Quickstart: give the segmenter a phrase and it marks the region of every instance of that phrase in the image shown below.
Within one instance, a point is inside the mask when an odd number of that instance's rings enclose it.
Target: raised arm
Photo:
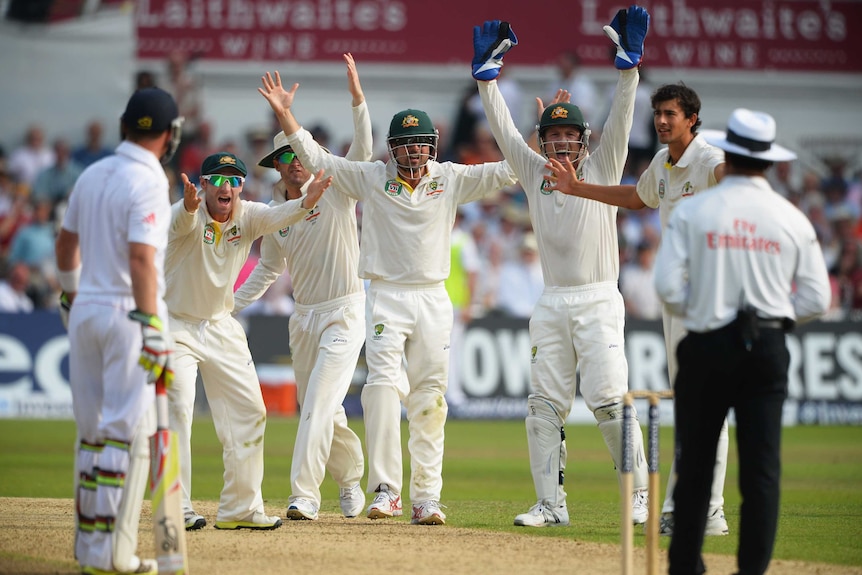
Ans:
[[[635,210],[644,208],[646,205],[637,193],[635,185],[606,185],[593,184],[578,180],[574,166],[570,163],[563,164],[556,159],[550,158],[546,166],[552,173],[543,177],[549,184],[549,188],[565,194],[585,198],[620,207]]]
[[[258,92],[268,101],[286,136],[288,136],[295,133],[300,130],[301,126],[292,113],[291,108],[295,94],[299,86],[299,83],[294,83],[290,90],[284,90],[279,72],[275,71],[273,77],[268,71],[262,78],[262,82],[263,86],[258,88]]]
[[[372,130],[369,113],[352,54],[348,53],[343,55],[347,68],[348,88],[352,96],[354,131],[353,139],[345,157],[350,160],[361,161],[370,161],[373,155],[373,149]]]

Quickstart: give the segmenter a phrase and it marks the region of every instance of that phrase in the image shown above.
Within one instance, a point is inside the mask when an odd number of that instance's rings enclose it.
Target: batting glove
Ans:
[[[129,319],[141,323],[143,340],[140,359],[138,363],[147,371],[147,383],[153,383],[160,378],[164,378],[165,386],[170,387],[173,381],[174,375],[171,358],[173,351],[170,339],[164,332],[162,322],[156,315],[144,313],[138,310],[133,310],[128,315]]]
[[[476,80],[487,81],[495,79],[499,76],[500,70],[503,64],[502,57],[510,48],[518,43],[517,39],[508,22],[502,22],[498,20],[486,21],[482,27],[475,26],[473,33],[474,55],[472,62],[472,75]]]
[[[68,332],[68,330],[70,309],[72,304],[66,292],[61,292],[59,300],[59,311],[61,320],[64,327]]]
[[[618,70],[629,70],[638,66],[642,60],[644,49],[644,40],[648,30],[650,17],[645,9],[634,4],[626,10],[619,10],[609,26],[603,26],[604,33],[613,41],[617,48],[614,64]]]

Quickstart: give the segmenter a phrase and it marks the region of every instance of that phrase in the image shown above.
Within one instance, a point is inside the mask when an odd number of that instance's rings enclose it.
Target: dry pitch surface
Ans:
[[[500,533],[443,526],[412,526],[407,518],[373,521],[363,518],[349,520],[335,514],[322,514],[318,521],[288,521],[279,529],[267,532],[219,531],[209,526],[200,531],[187,534],[191,573],[213,575],[306,573],[313,574],[348,573],[352,575],[388,573],[411,574],[510,574],[587,573],[591,575],[618,575],[622,572],[619,546],[580,542],[572,538],[542,537],[526,531],[522,534]],[[73,505],[71,499],[0,498],[0,574],[73,574],[79,572],[72,556],[73,540]],[[767,575],[862,575],[862,567],[847,567],[774,560]],[[139,539],[139,556],[153,557],[153,542],[149,502],[145,500]],[[709,574],[723,575],[735,572],[735,558],[710,555],[706,557]],[[216,511],[216,502],[198,502],[195,509],[213,523]],[[636,550],[636,573],[645,574],[644,552],[642,548]],[[660,572],[667,573],[666,553],[662,550]],[[268,513],[283,515],[283,509],[267,508]]]

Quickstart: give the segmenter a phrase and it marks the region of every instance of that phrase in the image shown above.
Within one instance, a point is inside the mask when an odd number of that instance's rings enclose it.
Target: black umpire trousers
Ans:
[[[706,333],[689,333],[680,343],[677,350],[679,368],[675,386],[675,402],[674,406],[678,480],[674,494],[674,527],[669,552],[669,575],[699,575],[705,572],[702,551],[718,437],[725,417],[731,407],[735,410],[739,465],[739,484],[741,499],[738,557],[738,575],[763,575],[771,559],[777,529],[781,468],[780,453],[782,409],[787,393],[787,376],[789,357],[783,329],[774,327],[761,327],[758,339],[747,349],[740,334],[739,319],[722,328]]]

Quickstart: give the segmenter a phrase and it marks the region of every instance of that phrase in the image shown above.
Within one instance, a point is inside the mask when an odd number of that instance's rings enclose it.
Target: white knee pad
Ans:
[[[89,557],[89,550],[92,545],[91,541],[95,526],[96,510],[97,482],[96,474],[99,464],[99,456],[104,448],[104,444],[97,444],[79,440],[78,447],[76,454],[75,492],[76,515],[75,558],[83,565],[92,565],[94,560]]]
[[[622,466],[622,453],[623,445],[622,441],[623,409],[622,402],[597,408],[594,413],[600,431],[609,450],[619,477]],[[648,471],[645,458],[642,431],[638,421],[636,409],[632,405],[632,415],[630,433],[632,439],[633,455],[633,485],[635,491],[643,490],[648,488]]]
[[[527,402],[528,414],[525,420],[531,468],[537,498],[552,507],[566,505],[566,493],[564,489],[564,478],[567,455],[564,427],[562,419],[550,403],[539,398],[530,397]]]
[[[142,505],[149,474],[150,462],[149,438],[147,433],[151,428],[149,418],[155,417],[151,408],[142,418],[142,422],[137,431],[129,447],[128,458],[128,469],[126,473],[125,486],[115,520],[114,534],[112,538],[114,568],[119,571],[134,571],[141,564],[136,554],[138,539],[138,532]]]

